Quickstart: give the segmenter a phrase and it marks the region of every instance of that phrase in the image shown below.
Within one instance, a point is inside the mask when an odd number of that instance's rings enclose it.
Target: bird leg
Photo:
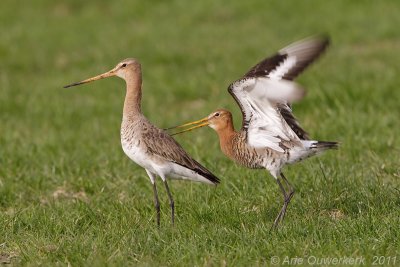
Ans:
[[[287,201],[291,202],[290,201],[293,196],[295,191],[293,187],[283,174],[281,171],[281,174],[280,174],[282,178],[283,178],[285,182],[287,187],[288,187],[290,191],[288,196],[289,200]]]
[[[284,197],[284,204],[281,210],[278,214],[275,220],[274,221],[273,228],[276,228],[278,225],[280,221],[280,219],[282,215],[286,201],[285,201],[287,197],[286,192],[281,182],[280,181],[280,177],[278,177],[280,176],[276,177],[276,181],[279,186],[279,187],[281,190]]]
[[[164,183],[165,187],[168,195],[171,209],[171,220],[173,226],[174,224],[174,202],[171,192],[170,192],[168,184],[166,179],[165,178]]]
[[[281,172],[280,176],[277,177],[276,180],[281,190],[284,197],[284,203],[274,222],[273,227],[274,228],[276,228],[278,226],[279,222],[283,222],[286,212],[288,206],[294,193],[294,189],[293,188],[289,182]],[[281,179],[283,179],[285,183],[289,190],[289,194],[288,195],[285,189],[280,180]]]
[[[282,171],[280,175],[282,177],[285,182],[286,185],[289,190],[289,194],[287,194],[284,201],[283,212],[280,220],[283,222],[286,212],[287,207],[289,204],[294,194],[294,190],[292,186],[283,174]]]
[[[156,210],[157,222],[158,227],[160,227],[160,206],[157,190],[155,181],[153,184],[154,200],[154,205]]]

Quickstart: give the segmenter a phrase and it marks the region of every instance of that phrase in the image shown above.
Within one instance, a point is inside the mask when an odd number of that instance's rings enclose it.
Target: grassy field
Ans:
[[[267,266],[297,257],[304,260],[303,265],[312,264],[315,259],[351,257],[364,259],[365,265],[400,265],[400,140],[399,136],[400,108],[399,72],[400,67],[399,2],[395,1],[211,1],[49,1],[20,1],[2,0],[0,12],[0,262],[17,266],[121,266],[128,265],[151,266]],[[240,111],[226,90],[228,84],[246,72],[249,67],[289,43],[317,33],[329,34],[333,43],[326,54],[297,80],[309,91],[305,100],[294,106],[295,114],[314,139],[341,141],[340,149],[285,169],[286,176],[291,180],[296,192],[283,225],[278,231],[271,232],[270,227],[282,204],[281,194],[274,180],[265,170],[254,171],[237,166],[222,155],[214,131],[205,128],[176,138],[187,151],[221,178],[219,187],[176,181],[169,182],[175,198],[177,215],[175,228],[170,226],[167,194],[160,185],[162,224],[159,230],[156,226],[152,200],[152,188],[144,171],[125,156],[120,146],[119,132],[124,94],[124,82],[116,77],[84,86],[64,90],[62,86],[108,70],[123,58],[136,57],[142,62],[144,79],[143,112],[156,126],[166,127],[203,117],[220,106],[234,110],[236,126],[240,126]]]

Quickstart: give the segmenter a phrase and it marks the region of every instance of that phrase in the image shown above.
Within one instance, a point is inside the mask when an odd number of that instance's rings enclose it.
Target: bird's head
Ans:
[[[125,80],[131,75],[139,77],[141,77],[141,66],[139,62],[135,59],[131,58],[128,58],[118,63],[114,68],[109,71],[99,75],[84,80],[79,82],[74,83],[64,86],[64,88],[66,88],[83,84],[101,79],[110,77],[115,76],[117,76]]]
[[[207,118],[208,123],[209,127],[213,128],[214,130],[219,131],[231,126],[232,124],[232,116],[231,112],[225,109],[218,109],[209,115]]]
[[[217,132],[222,131],[229,127],[233,127],[232,120],[232,116],[231,112],[225,109],[218,109],[205,118],[195,121],[177,126],[166,129],[167,130],[169,130],[177,128],[185,128],[189,126],[193,126],[191,127],[186,129],[175,133],[171,135],[174,135],[182,133],[196,129],[201,127],[208,126],[212,128]]]

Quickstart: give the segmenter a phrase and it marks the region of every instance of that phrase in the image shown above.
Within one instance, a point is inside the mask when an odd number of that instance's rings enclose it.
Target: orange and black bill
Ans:
[[[209,125],[208,117],[203,119],[187,123],[181,125],[168,128],[164,129],[168,131],[174,129],[180,128],[184,128],[190,126],[192,126],[192,127],[170,134],[171,136],[179,134],[186,132],[202,127]],[[193,126],[191,125],[195,125]]]

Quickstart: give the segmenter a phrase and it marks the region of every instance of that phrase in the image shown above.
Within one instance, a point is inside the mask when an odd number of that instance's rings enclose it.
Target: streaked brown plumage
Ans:
[[[297,162],[326,150],[337,147],[337,142],[329,142],[309,140],[308,134],[301,127],[293,115],[291,108],[291,103],[300,100],[304,95],[304,90],[292,81],[325,50],[329,42],[326,38],[311,38],[293,44],[281,50],[275,55],[265,59],[252,68],[240,79],[234,82],[229,86],[228,90],[241,109],[243,117],[242,128],[239,132],[234,130],[232,115],[228,110],[222,109],[217,110],[204,119],[176,127],[184,127],[192,125],[197,125],[180,132],[184,132],[207,125],[214,129],[218,133],[221,149],[224,154],[236,162],[248,168],[257,169],[266,168],[276,180],[282,192],[284,199],[284,205],[275,220],[273,226],[276,227],[284,218],[287,207],[294,193],[294,189],[284,175],[281,170],[285,165]]]
[[[150,123],[141,112],[141,95],[142,75],[140,63],[135,59],[125,59],[110,71],[105,73],[64,87],[70,87],[113,76],[118,76],[126,81],[126,94],[124,103],[122,124],[121,127],[121,142],[123,150],[128,157],[145,169],[153,185],[154,201],[157,217],[157,224],[160,225],[160,207],[155,180],[157,174],[163,181],[170,201],[171,211],[171,220],[174,224],[174,201],[167,182],[167,176],[174,178],[184,179],[212,184],[218,184],[219,180],[216,176],[188,155],[184,150],[169,134]]]
[[[281,153],[267,147],[257,148],[248,144],[247,137],[247,131],[245,130],[235,131],[231,112],[225,109],[218,109],[207,117],[208,126],[214,129],[218,135],[220,144],[221,151],[229,158],[241,165],[253,169],[263,169],[266,165],[279,167],[282,165],[282,161],[287,161],[289,153]],[[295,143],[286,142],[287,151],[295,146]],[[298,145],[300,145],[299,141]]]

